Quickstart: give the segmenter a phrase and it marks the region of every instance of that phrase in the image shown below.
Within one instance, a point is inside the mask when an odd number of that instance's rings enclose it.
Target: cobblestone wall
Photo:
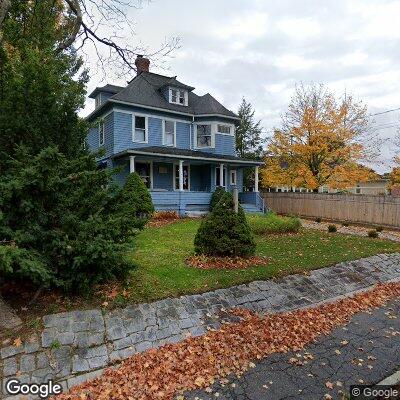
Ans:
[[[44,330],[36,340],[19,347],[9,346],[0,349],[0,365],[3,395],[5,395],[4,385],[8,378],[17,375],[22,382],[44,382],[50,379],[60,382],[65,390],[99,374],[106,366],[149,348],[180,341],[190,335],[201,335],[209,328],[218,328],[222,322],[233,317],[226,311],[234,307],[243,307],[259,312],[278,312],[311,305],[366,288],[380,281],[400,280],[400,253],[379,255],[322,269],[311,271],[309,275],[292,275],[279,280],[260,281],[197,295],[189,295],[174,299],[167,299],[148,304],[142,304],[103,313],[101,310],[75,311],[49,315],[43,318]]]

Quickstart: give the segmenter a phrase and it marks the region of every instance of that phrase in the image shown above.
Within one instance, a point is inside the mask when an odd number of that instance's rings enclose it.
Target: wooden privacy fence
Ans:
[[[365,195],[329,194],[305,193],[276,193],[264,192],[262,194],[265,200],[266,206],[277,213],[298,215],[298,216],[328,219],[342,221],[389,226],[396,227],[400,227],[400,197]]]

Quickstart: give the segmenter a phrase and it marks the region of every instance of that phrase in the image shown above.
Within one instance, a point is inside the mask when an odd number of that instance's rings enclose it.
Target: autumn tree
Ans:
[[[344,189],[353,185],[357,182],[368,181],[376,176],[373,171],[365,167],[360,163],[370,161],[378,155],[380,141],[369,129],[369,123],[366,106],[347,95],[337,98],[322,85],[312,85],[307,87],[302,85],[297,86],[286,113],[282,116],[282,127],[275,130],[268,147],[265,167],[261,170],[263,186],[290,186],[303,187],[315,190],[324,185],[338,189]]]
[[[390,174],[390,183],[392,190],[396,187],[396,190],[400,191],[400,131],[398,131],[397,135],[394,141],[395,155],[393,159],[394,163],[394,166]]]
[[[240,119],[239,125],[236,129],[236,152],[239,157],[250,159],[258,159],[262,158],[264,150],[263,146],[264,140],[261,136],[262,133],[261,120],[255,121],[255,111],[250,102],[248,102],[243,98],[238,111],[238,115]],[[243,183],[245,187],[254,187],[254,168],[247,168],[244,170]]]

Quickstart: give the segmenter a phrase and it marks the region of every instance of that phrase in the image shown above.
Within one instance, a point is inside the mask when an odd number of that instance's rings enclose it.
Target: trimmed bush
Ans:
[[[373,238],[378,238],[379,236],[379,232],[376,230],[372,230],[368,231],[368,237]]]
[[[265,215],[255,215],[255,214],[247,216],[248,222],[253,232],[259,235],[274,234],[297,233],[301,227],[301,223],[299,218],[293,217],[283,217],[279,216],[271,212]]]
[[[143,229],[146,224],[153,214],[154,212],[154,207],[151,196],[141,177],[135,172],[128,175],[124,185],[118,196],[116,196],[114,204],[115,205],[115,209],[119,214],[124,215],[128,218],[132,218],[133,222],[132,226],[138,229]]]
[[[330,224],[332,225],[328,225],[328,232],[332,233],[337,232],[337,228],[336,225]]]
[[[222,197],[226,192],[224,188],[220,186],[219,185],[213,193],[210,202],[210,211],[214,211],[213,210],[218,203]]]
[[[322,222],[322,218],[318,217],[316,219],[315,217],[315,222],[320,223]]]
[[[194,241],[195,250],[196,254],[204,254],[210,256],[242,256],[244,257],[253,255],[255,251],[255,243],[249,226],[242,208],[240,206],[237,215],[234,211],[234,204],[232,195],[226,191],[209,216],[203,220],[199,228]]]

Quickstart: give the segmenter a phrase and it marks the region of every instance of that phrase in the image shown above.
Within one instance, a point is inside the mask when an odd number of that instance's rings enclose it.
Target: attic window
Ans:
[[[172,103],[182,105],[187,105],[187,100],[188,94],[187,96],[187,91],[179,89],[174,88],[170,88],[170,93],[169,91],[170,97],[170,103]]]

